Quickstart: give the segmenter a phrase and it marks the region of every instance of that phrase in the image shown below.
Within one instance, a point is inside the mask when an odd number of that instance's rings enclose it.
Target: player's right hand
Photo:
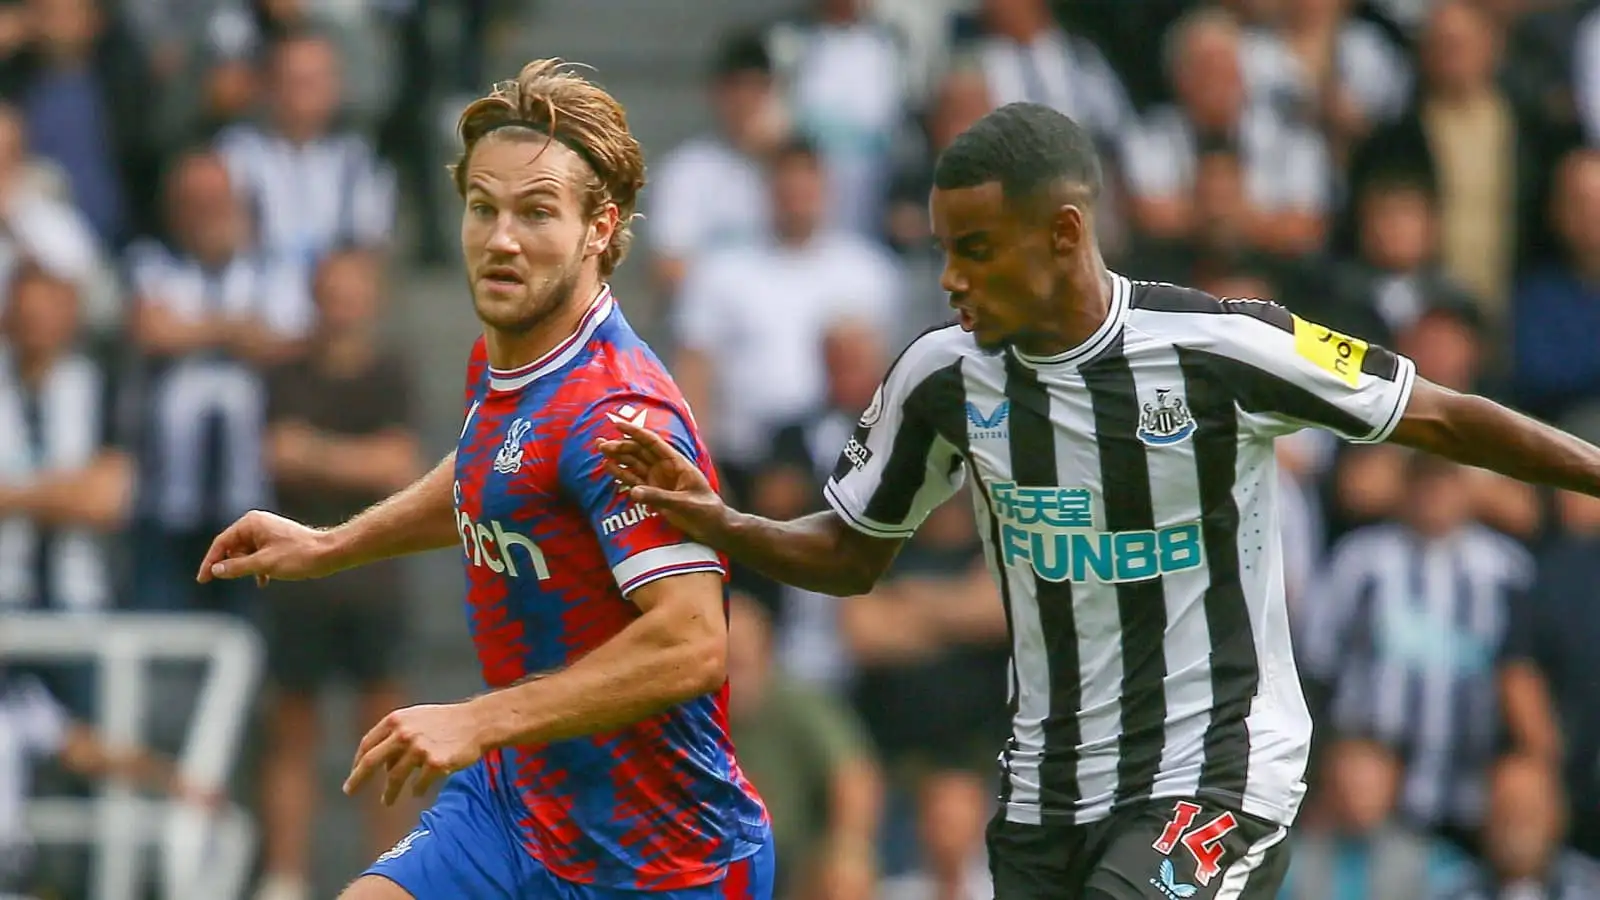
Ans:
[[[626,422],[617,422],[626,437],[621,440],[603,440],[598,444],[606,469],[635,502],[648,506],[692,538],[712,544],[729,514],[728,508],[700,470],[658,433]]]
[[[196,581],[203,583],[216,579],[235,579],[253,576],[259,585],[265,585],[270,579],[301,580],[322,577],[337,570],[328,558],[326,537],[328,533],[268,512],[256,510],[246,514],[216,537],[200,566]]]

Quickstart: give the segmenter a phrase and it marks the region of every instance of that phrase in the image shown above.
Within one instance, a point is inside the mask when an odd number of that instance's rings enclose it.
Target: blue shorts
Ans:
[[[731,864],[723,881],[694,888],[649,893],[569,882],[551,873],[520,846],[485,787],[481,764],[449,777],[433,806],[423,812],[418,826],[362,874],[380,876],[397,884],[417,900],[643,900],[773,900],[776,855],[770,836],[757,852]]]

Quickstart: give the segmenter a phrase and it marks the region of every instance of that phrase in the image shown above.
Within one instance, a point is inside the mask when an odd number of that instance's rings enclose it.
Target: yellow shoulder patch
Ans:
[[[1295,348],[1298,354],[1316,366],[1339,378],[1352,387],[1358,386],[1362,364],[1369,346],[1365,341],[1342,334],[1294,315],[1293,319]]]

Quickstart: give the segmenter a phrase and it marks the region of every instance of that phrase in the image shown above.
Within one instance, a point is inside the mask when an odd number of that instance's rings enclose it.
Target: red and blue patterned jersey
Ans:
[[[725,572],[725,561],[622,493],[604,470],[596,442],[622,434],[614,423],[624,420],[657,431],[713,478],[712,467],[682,397],[657,357],[632,330],[606,288],[573,335],[541,359],[511,372],[491,369],[480,337],[469,361],[465,420],[456,455],[455,512],[464,552],[470,629],[487,686],[502,688],[528,676],[565,667],[611,638],[641,614],[626,594],[657,579],[690,572]],[[711,883],[722,877],[729,863],[754,850],[767,833],[766,809],[736,763],[728,729],[726,685],[720,690],[613,732],[538,746],[501,749],[485,758],[486,773],[526,851],[553,873],[569,881],[630,889],[669,890]]]

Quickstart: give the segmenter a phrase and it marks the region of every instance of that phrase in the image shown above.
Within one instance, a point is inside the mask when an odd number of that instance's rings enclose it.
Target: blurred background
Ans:
[[[481,688],[461,609],[459,561],[448,552],[302,585],[194,585],[193,572],[214,532],[253,506],[332,525],[406,483],[454,445],[464,358],[478,328],[457,265],[457,205],[445,174],[463,104],[540,55],[581,61],[625,103],[651,163],[638,244],[614,282],[626,312],[672,367],[741,506],[784,518],[819,508],[819,486],[894,352],[947,314],[925,210],[935,153],[995,104],[1032,99],[1077,117],[1101,141],[1109,183],[1099,216],[1107,260],[1131,277],[1190,283],[1223,296],[1274,298],[1302,315],[1411,355],[1429,380],[1482,393],[1600,441],[1600,1],[1559,0],[11,0],[0,8],[0,648],[0,894],[106,900],[169,895],[174,845],[230,885],[195,897],[325,898],[408,831],[417,811],[339,795],[354,744],[372,721],[400,703],[461,698]],[[1592,648],[1600,644],[1600,503],[1310,431],[1280,441],[1287,567],[1299,668],[1318,723],[1317,747],[1286,898],[1600,897],[1600,712]],[[970,507],[960,496],[934,514],[874,594],[837,601],[737,574],[732,617],[733,723],[739,754],[775,816],[784,900],[975,900],[990,897],[981,845],[1005,734],[1006,621],[977,549]],[[115,802],[79,821],[50,814],[105,791]],[[216,848],[211,814],[236,822],[232,854]],[[171,841],[172,808],[203,817]],[[130,806],[144,794],[177,806]]]

